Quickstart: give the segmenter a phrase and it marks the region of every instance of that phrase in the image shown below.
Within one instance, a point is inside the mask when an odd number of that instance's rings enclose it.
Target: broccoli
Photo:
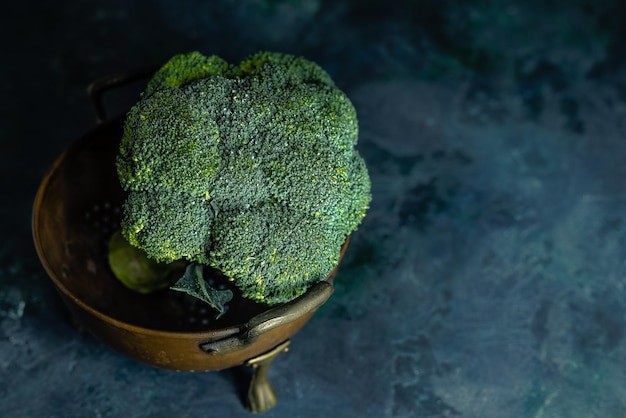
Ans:
[[[285,303],[304,293],[312,284],[325,278],[338,261],[341,244],[360,223],[370,203],[370,181],[365,163],[355,149],[358,135],[357,113],[350,101],[321,67],[303,58],[279,53],[261,52],[253,54],[235,67],[218,57],[192,53],[175,56],[154,74],[139,102],[128,112],[117,160],[117,169],[121,184],[128,193],[124,207],[122,233],[129,243],[145,252],[149,258],[162,263],[184,260],[218,269],[236,284],[245,297],[271,305]]]

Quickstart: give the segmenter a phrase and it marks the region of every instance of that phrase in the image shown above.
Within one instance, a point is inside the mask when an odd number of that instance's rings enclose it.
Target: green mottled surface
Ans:
[[[220,270],[242,290],[244,297],[273,305],[287,302],[304,293],[312,284],[324,279],[337,263],[341,244],[360,223],[370,203],[370,181],[364,161],[354,148],[358,137],[358,123],[355,109],[349,99],[332,81],[324,70],[311,61],[288,54],[259,52],[245,59],[235,68],[218,58],[192,53],[172,57],[152,78],[141,100],[128,113],[117,166],[122,185],[129,191],[122,228],[125,237],[156,261],[169,262],[181,259],[209,265]]]
[[[352,238],[332,296],[272,365],[269,375],[280,401],[267,418],[447,418],[577,418],[626,416],[626,318],[625,127],[626,103],[626,4],[622,1],[351,1],[296,0],[292,1],[114,1],[55,3],[39,1],[7,3],[0,14],[3,51],[0,115],[2,202],[0,210],[0,408],[2,417],[249,417],[240,402],[241,369],[210,373],[179,373],[151,368],[118,355],[87,334],[75,331],[33,248],[29,223],[34,193],[46,170],[65,147],[96,124],[84,87],[95,78],[147,64],[161,64],[176,53],[198,50],[236,63],[260,49],[294,53],[318,62],[352,101],[360,118],[358,148],[370,171],[373,199],[367,216]],[[110,116],[127,110],[138,98],[146,83],[109,92],[103,97]]]

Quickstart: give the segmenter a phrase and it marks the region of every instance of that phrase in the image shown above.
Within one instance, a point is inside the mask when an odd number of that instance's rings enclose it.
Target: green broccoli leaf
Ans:
[[[215,319],[220,318],[226,311],[226,305],[233,297],[232,291],[228,289],[222,290],[218,290],[210,286],[203,278],[203,266],[196,263],[192,263],[187,266],[184,274],[170,289],[184,292],[207,303],[219,312]]]

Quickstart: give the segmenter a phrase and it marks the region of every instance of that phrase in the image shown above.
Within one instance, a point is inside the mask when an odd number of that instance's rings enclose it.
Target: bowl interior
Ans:
[[[213,319],[214,311],[195,299],[183,293],[170,290],[164,290],[148,295],[141,295],[126,288],[113,275],[108,265],[107,246],[111,234],[119,228],[124,193],[118,182],[115,166],[115,161],[123,125],[123,117],[118,117],[100,125],[77,141],[57,160],[42,183],[35,203],[33,226],[37,250],[46,270],[61,292],[72,299],[103,315],[128,324],[156,330],[193,332],[219,329],[247,322],[251,317],[268,309],[268,307],[243,298],[237,288],[222,276],[214,272],[207,279],[212,280],[217,287],[230,288],[234,293],[234,298],[229,304],[229,311],[218,320]]]

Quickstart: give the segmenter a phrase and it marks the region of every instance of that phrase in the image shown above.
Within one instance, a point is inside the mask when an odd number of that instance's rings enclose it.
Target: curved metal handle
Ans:
[[[90,84],[87,89],[87,93],[93,106],[98,125],[106,120],[106,113],[102,101],[102,95],[104,93],[112,88],[131,83],[138,80],[150,78],[160,66],[153,65],[121,72],[121,73],[105,77],[95,81]]]
[[[287,303],[268,310],[255,316],[243,326],[239,333],[234,336],[224,339],[216,341],[210,341],[200,344],[200,348],[209,354],[224,354],[245,348],[255,342],[261,334],[278,327],[296,320],[308,313],[312,313],[327,301],[334,291],[333,285],[326,281],[321,281],[308,290],[305,294]]]

